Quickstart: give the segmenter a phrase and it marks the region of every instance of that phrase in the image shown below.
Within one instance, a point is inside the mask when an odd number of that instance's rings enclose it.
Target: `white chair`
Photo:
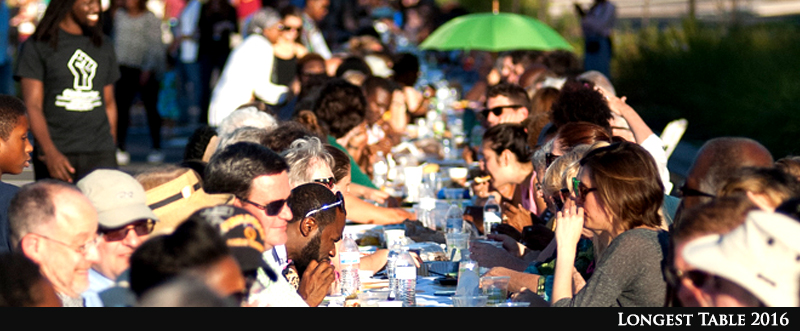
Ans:
[[[678,119],[672,121],[666,125],[660,137],[664,144],[665,152],[668,159],[674,151],[676,147],[681,139],[687,128],[688,122],[686,119]]]

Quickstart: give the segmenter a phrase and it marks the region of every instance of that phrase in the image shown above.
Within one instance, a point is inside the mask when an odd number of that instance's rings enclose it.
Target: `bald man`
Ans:
[[[718,191],[726,180],[735,170],[745,167],[773,167],[773,158],[770,152],[758,142],[749,138],[737,137],[722,137],[709,140],[699,150],[683,185],[680,189],[682,196],[681,202],[678,208],[676,219],[679,223],[681,211],[708,202],[716,196]]]

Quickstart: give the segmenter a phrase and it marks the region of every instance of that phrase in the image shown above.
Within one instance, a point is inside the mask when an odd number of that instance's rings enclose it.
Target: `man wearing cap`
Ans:
[[[262,292],[273,282],[277,281],[277,274],[267,264],[262,257],[265,246],[264,238],[265,233],[258,219],[244,209],[228,205],[223,205],[200,209],[189,218],[209,223],[217,229],[239,265],[246,282],[250,287],[246,289],[245,295],[240,302],[243,306],[253,307],[266,306],[266,301],[262,302]]]
[[[92,172],[84,178],[77,182],[77,186],[89,200],[98,212],[98,233],[102,235],[98,245],[99,261],[93,264],[89,272],[89,289],[82,294],[88,307],[103,307],[103,302],[100,298],[99,293],[114,286],[116,281],[129,267],[129,260],[131,255],[142,242],[146,240],[152,231],[158,218],[146,204],[145,192],[141,185],[131,176],[121,171],[108,169],[99,169]]]
[[[800,235],[800,222],[782,214],[759,211],[749,212],[744,224],[724,235],[710,235],[693,240],[685,246],[682,254],[687,263],[695,267],[694,274],[690,276],[714,307],[798,307],[800,303],[798,296],[800,288],[800,243],[797,239]]]

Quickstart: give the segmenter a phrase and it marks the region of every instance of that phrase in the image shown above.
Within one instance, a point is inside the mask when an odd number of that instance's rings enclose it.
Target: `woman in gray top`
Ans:
[[[573,178],[576,199],[566,203],[563,211],[557,213],[556,241],[558,253],[551,301],[553,306],[638,307],[663,306],[666,292],[666,284],[661,270],[668,247],[668,234],[660,229],[661,219],[658,212],[663,200],[663,187],[654,160],[646,150],[634,143],[622,142],[591,151],[580,162],[581,167],[577,177]],[[596,270],[585,283],[573,270],[577,244],[583,228],[608,234],[612,239],[611,243],[596,263]]]

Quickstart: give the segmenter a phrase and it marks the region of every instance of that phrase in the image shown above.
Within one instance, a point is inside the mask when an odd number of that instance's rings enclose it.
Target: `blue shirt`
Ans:
[[[7,211],[10,204],[10,201],[19,189],[16,185],[0,182],[0,253],[8,252],[11,250],[10,237],[10,231]]]
[[[89,269],[89,289],[82,293],[84,300],[85,307],[104,307],[103,301],[101,299],[99,293],[114,286],[115,282],[112,280],[107,278],[93,269]]]

